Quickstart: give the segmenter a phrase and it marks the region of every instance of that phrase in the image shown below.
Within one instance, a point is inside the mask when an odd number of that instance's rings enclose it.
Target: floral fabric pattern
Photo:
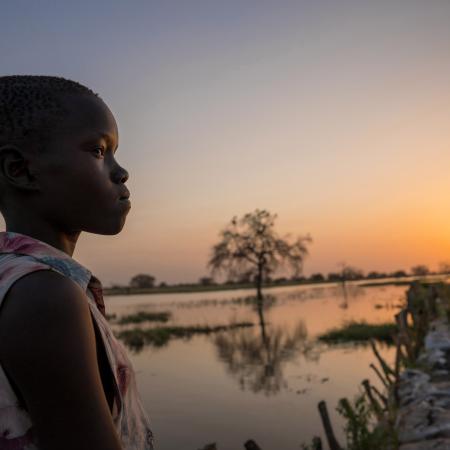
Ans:
[[[73,280],[86,292],[86,298],[93,318],[99,330],[114,377],[114,385],[115,391],[112,416],[118,434],[121,439],[124,450],[154,450],[154,440],[148,416],[143,407],[138,394],[135,374],[125,348],[115,337],[107,321],[101,283],[91,272],[68,255],[46,243],[20,233],[8,232],[0,232],[0,308],[6,294],[15,281],[28,273],[39,270],[53,270]],[[0,450],[39,450],[39,443],[33,432],[33,425],[25,408],[19,401],[0,363]]]

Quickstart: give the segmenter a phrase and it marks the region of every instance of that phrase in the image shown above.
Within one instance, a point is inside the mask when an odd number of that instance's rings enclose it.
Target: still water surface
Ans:
[[[316,336],[349,320],[365,320],[371,323],[391,321],[405,297],[406,286],[361,287],[349,285],[345,293],[340,285],[328,285],[272,288],[266,291],[266,306],[261,316],[252,301],[253,291],[242,290],[201,293],[112,296],[105,298],[107,313],[119,316],[140,311],[156,312],[167,311],[173,315],[167,324],[143,323],[142,327],[181,325],[225,325],[234,322],[252,322],[255,326],[205,335],[194,336],[189,339],[175,338],[162,347],[147,346],[138,351],[128,350],[136,373],[139,391],[152,423],[157,450],[196,450],[211,442],[216,442],[219,450],[243,450],[243,443],[252,437],[264,450],[299,450],[301,443],[309,441],[315,434],[324,437],[316,403],[326,399],[337,436],[343,441],[340,416],[334,411],[338,400],[345,396],[353,399],[362,380],[368,377],[378,388],[382,388],[369,366],[375,359],[369,347],[344,345],[330,347],[315,341]],[[395,349],[383,347],[381,353],[391,363]],[[113,330],[120,330],[121,326],[113,325]]]

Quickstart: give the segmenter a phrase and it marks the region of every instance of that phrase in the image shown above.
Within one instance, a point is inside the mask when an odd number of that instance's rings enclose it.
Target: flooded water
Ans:
[[[171,312],[171,319],[165,324],[150,322],[142,323],[141,327],[198,325],[205,326],[227,325],[236,322],[252,322],[254,326],[183,338],[173,338],[159,347],[150,345],[128,351],[137,374],[138,387],[146,409],[150,416],[158,450],[198,450],[208,443],[216,442],[219,450],[242,450],[245,440],[253,439],[265,450],[299,450],[301,442],[309,442],[314,435],[324,436],[317,408],[319,400],[326,400],[337,436],[342,438],[341,419],[334,409],[341,397],[353,398],[357,394],[362,380],[367,378],[382,389],[369,364],[376,361],[369,347],[349,345],[329,346],[317,343],[317,335],[351,320],[365,320],[370,323],[391,321],[405,297],[406,286],[361,287],[349,285],[345,293],[340,285],[327,285],[275,288],[266,290],[264,311],[258,311],[253,301],[254,292],[249,290],[202,293],[122,296],[105,297],[107,313],[119,316],[140,312]],[[382,354],[390,363],[393,359],[394,349],[380,346]],[[138,325],[113,326],[114,331]]]

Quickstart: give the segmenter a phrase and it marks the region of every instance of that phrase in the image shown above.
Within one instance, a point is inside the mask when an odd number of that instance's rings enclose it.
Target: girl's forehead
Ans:
[[[116,122],[114,116],[106,104],[100,99],[96,97],[88,95],[73,95],[63,100],[64,106],[68,112],[67,116],[63,120],[60,128],[62,132],[66,131],[72,133],[76,133],[80,135],[89,135],[100,138],[113,139],[117,140],[118,131]]]

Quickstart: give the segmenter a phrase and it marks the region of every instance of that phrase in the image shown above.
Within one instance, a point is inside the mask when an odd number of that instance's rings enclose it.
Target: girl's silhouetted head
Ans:
[[[17,75],[0,77],[0,209],[10,230],[32,235],[59,233],[77,235],[82,231],[100,234],[116,234],[121,231],[130,208],[129,193],[125,185],[129,173],[116,162],[115,155],[118,144],[118,129],[113,114],[97,94],[79,83],[59,77],[45,76]]]

